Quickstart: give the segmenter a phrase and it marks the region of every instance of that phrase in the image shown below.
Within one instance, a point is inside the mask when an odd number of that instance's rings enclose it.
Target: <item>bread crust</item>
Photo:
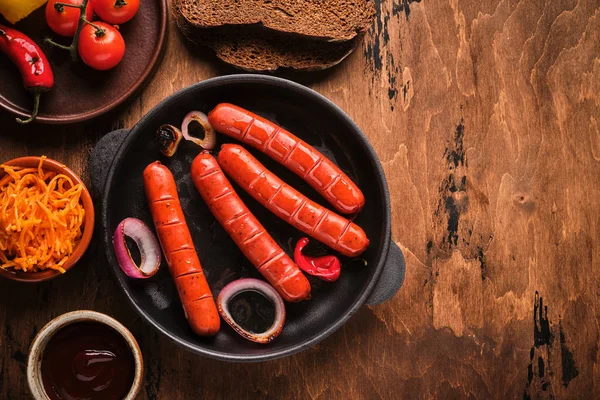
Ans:
[[[185,19],[187,24],[196,28],[208,29],[226,26],[243,26],[256,25],[268,31],[297,35],[302,37],[331,42],[345,42],[361,35],[370,27],[375,15],[375,8],[373,0],[213,0],[172,0],[173,9],[176,9],[181,18]]]
[[[216,28],[200,28],[191,24],[184,18],[175,5],[176,0],[173,5],[173,12],[178,26],[186,38],[192,42],[210,47],[221,60],[235,67],[246,71],[255,72],[275,71],[281,68],[285,68],[304,71],[316,71],[326,69],[337,65],[349,55],[356,47],[363,35],[356,36],[354,39],[342,42],[328,42],[317,39],[279,32],[268,32],[258,25],[238,26],[231,26]]]

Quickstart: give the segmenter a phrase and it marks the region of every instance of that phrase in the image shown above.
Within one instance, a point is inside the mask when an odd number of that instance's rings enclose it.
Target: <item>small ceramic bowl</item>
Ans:
[[[34,339],[31,345],[28,356],[27,365],[27,379],[29,387],[34,399],[39,400],[50,400],[44,388],[42,378],[41,369],[41,365],[46,346],[55,333],[64,327],[73,323],[91,321],[101,323],[110,327],[120,334],[124,338],[131,350],[134,358],[135,366],[134,377],[132,385],[129,391],[123,400],[133,400],[140,390],[143,376],[143,360],[141,351],[136,340],[129,330],[119,322],[113,318],[98,312],[87,310],[79,310],[64,314],[52,320],[41,329]]]
[[[63,268],[67,271],[72,268],[83,255],[89,246],[92,236],[94,228],[94,208],[90,193],[80,177],[62,163],[46,158],[43,163],[42,169],[66,175],[75,183],[82,183],[83,189],[80,200],[85,210],[84,230],[80,241],[73,253],[63,265]],[[47,269],[47,270],[35,272],[26,272],[9,268],[7,269],[0,269],[0,275],[12,280],[27,282],[38,282],[48,280],[62,275],[61,271]],[[2,164],[13,166],[19,166],[29,168],[37,168],[40,161],[40,157],[29,156],[11,160]],[[0,169],[0,179],[6,174]]]

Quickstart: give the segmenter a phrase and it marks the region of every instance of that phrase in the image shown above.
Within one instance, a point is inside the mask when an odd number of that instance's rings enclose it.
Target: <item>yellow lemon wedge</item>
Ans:
[[[22,19],[26,17],[38,8],[47,2],[47,0],[0,0],[0,12],[9,22],[13,24]]]

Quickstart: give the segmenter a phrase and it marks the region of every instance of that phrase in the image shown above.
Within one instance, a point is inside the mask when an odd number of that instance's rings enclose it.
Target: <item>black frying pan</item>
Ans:
[[[319,342],[337,329],[365,303],[376,304],[390,298],[401,286],[404,276],[404,259],[398,247],[391,241],[389,193],[381,165],[374,151],[361,131],[339,108],[322,96],[308,88],[284,79],[258,75],[234,75],[206,80],[175,93],[156,106],[134,126],[130,132],[116,131],[104,137],[90,156],[90,169],[96,192],[101,194],[101,221],[106,254],[122,288],[138,313],[151,324],[178,344],[196,353],[224,360],[237,361],[258,361],[276,358],[298,352]],[[281,125],[317,148],[345,171],[361,187],[366,199],[365,207],[354,221],[368,234],[371,244],[363,256],[368,262],[367,267],[342,257],[342,274],[337,282],[326,283],[311,277],[312,297],[309,301],[286,305],[287,317],[284,331],[275,341],[267,345],[255,344],[240,337],[225,322],[215,338],[205,338],[194,335],[188,325],[167,267],[163,265],[157,275],[145,280],[132,280],[124,275],[116,262],[111,241],[112,234],[120,221],[127,217],[136,217],[153,226],[143,189],[142,171],[150,163],[158,159],[169,167],[175,176],[182,205],[197,251],[215,298],[226,283],[241,277],[261,277],[215,219],[197,192],[189,175],[191,162],[200,150],[195,145],[185,142],[172,159],[161,156],[154,138],[157,127],[166,123],[179,126],[186,113],[193,109],[207,112],[220,102],[230,102],[255,112]],[[292,255],[294,243],[304,235],[277,218],[237,187],[237,193],[285,251]],[[329,205],[302,180],[274,161],[252,149],[256,157],[284,180],[324,206]],[[326,250],[312,240],[314,253]],[[219,134],[220,143],[234,141]]]

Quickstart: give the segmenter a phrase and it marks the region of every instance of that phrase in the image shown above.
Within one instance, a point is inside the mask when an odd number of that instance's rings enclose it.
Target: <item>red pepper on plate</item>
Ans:
[[[39,104],[41,93],[48,91],[53,87],[54,81],[54,76],[47,58],[40,48],[31,38],[16,30],[0,24],[0,50],[8,56],[18,68],[22,76],[25,88],[34,95],[34,106],[33,113],[28,119],[24,120],[17,118],[17,121],[24,124],[33,121],[38,114]]]
[[[338,279],[341,271],[341,265],[339,260],[336,256],[332,255],[317,257],[312,257],[304,255],[302,251],[309,241],[309,238],[304,237],[297,242],[294,253],[294,259],[299,268],[305,272],[328,282],[332,282]]]

